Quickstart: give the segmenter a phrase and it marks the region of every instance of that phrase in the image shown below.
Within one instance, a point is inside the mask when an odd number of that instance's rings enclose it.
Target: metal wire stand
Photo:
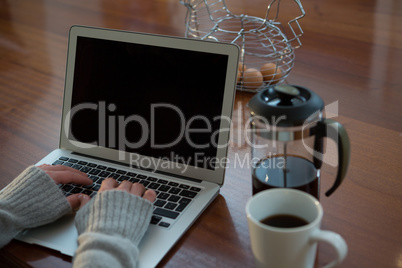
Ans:
[[[180,3],[187,7],[186,22],[186,37],[220,42],[235,43],[241,48],[237,86],[237,90],[256,92],[269,85],[280,83],[284,82],[286,78],[290,73],[294,65],[295,54],[294,49],[301,46],[300,37],[304,34],[299,24],[298,20],[304,17],[305,13],[300,0],[293,0],[301,11],[301,15],[291,20],[287,23],[293,36],[289,39],[283,32],[281,23],[277,21],[279,10],[279,2],[282,0],[272,0],[268,5],[265,18],[261,18],[242,14],[236,15],[230,12],[227,7],[224,0],[180,0]],[[267,18],[274,12],[276,12],[271,20]],[[293,47],[292,43],[297,43]]]

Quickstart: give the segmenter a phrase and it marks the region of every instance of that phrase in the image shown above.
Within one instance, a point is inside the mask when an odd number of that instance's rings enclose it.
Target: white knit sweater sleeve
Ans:
[[[7,244],[10,240],[23,230],[27,228],[32,228],[52,222],[59,218],[63,215],[71,211],[71,207],[66,199],[53,180],[42,170],[34,166],[30,166],[8,185],[4,190],[0,192],[0,248]]]
[[[74,258],[74,267],[136,267],[138,259],[138,245],[143,236],[148,228],[152,214],[152,203],[140,197],[122,191],[114,190],[97,193],[99,194],[78,211],[75,220],[79,236],[78,241],[79,245]]]

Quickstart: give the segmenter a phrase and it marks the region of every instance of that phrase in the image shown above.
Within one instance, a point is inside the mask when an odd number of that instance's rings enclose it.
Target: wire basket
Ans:
[[[280,83],[284,82],[294,65],[295,54],[294,49],[300,47],[301,43],[299,38],[304,34],[298,22],[305,14],[304,10],[299,0],[294,0],[301,12],[301,15],[289,21],[288,25],[293,36],[289,39],[281,29],[281,23],[276,21],[278,16],[280,0],[272,0],[268,6],[265,18],[245,15],[236,15],[230,12],[227,7],[224,0],[181,0],[180,3],[187,7],[186,22],[186,30],[185,37],[192,38],[237,44],[241,50],[237,82],[237,90],[256,92],[269,85]],[[273,19],[267,19],[276,9]],[[292,42],[296,42],[296,46],[292,46]]]

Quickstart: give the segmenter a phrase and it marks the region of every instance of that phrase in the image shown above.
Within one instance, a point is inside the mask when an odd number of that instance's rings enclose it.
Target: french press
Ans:
[[[273,188],[293,188],[307,192],[319,199],[320,193],[320,169],[323,162],[324,138],[330,138],[336,142],[338,153],[338,169],[335,181],[332,187],[326,192],[326,196],[331,195],[338,187],[345,177],[349,163],[350,155],[350,145],[349,138],[345,129],[341,124],[331,119],[323,117],[324,103],[320,96],[308,89],[300,86],[284,85],[273,85],[259,92],[247,103],[251,113],[249,129],[249,140],[251,148],[253,195],[263,190]]]

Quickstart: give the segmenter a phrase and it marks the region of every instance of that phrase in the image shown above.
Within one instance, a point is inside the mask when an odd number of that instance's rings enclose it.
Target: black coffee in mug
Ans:
[[[262,223],[269,226],[283,228],[294,228],[303,226],[308,224],[308,222],[302,218],[294,215],[283,214],[279,214],[277,215],[273,215],[261,220],[261,224]]]
[[[272,157],[265,158],[259,161],[255,166],[252,173],[253,195],[261,191],[273,188],[291,188],[301,190],[310,194],[319,200],[319,178],[317,170],[312,162],[302,157],[293,155],[284,156],[279,154]]]

